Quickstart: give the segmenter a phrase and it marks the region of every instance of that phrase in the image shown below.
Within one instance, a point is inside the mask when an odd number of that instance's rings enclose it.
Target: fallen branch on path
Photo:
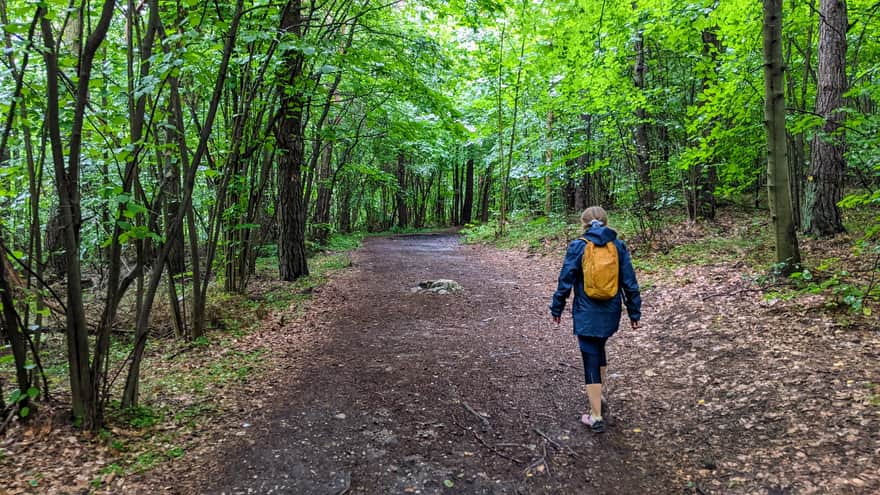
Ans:
[[[334,495],[345,495],[350,490],[351,486],[351,474],[346,471],[343,475],[343,485],[338,492]]]
[[[465,409],[469,412],[476,417],[481,420],[482,424],[482,431],[485,432],[491,429],[491,425],[488,419],[479,413],[466,403],[463,402],[462,404]]]
[[[522,464],[523,461],[507,455],[500,451],[496,448],[490,445],[478,434],[469,427],[465,427],[458,423],[456,416],[452,414],[452,423],[457,426],[464,431],[470,431],[474,437],[479,443],[492,452],[501,457],[509,460],[517,464]],[[508,445],[506,444],[498,444],[501,445]]]
[[[534,426],[533,431],[542,437],[559,450],[561,451],[565,450],[573,457],[579,457],[577,453],[567,445],[563,445],[557,442],[551,438],[546,434],[539,429]]]
[[[547,453],[546,449],[547,441],[545,441],[543,445],[543,456],[530,464],[523,472],[524,475],[527,476],[531,473],[537,472],[541,473],[540,469],[542,465],[546,471],[548,476],[552,476],[550,469],[549,463],[547,461]]]
[[[494,447],[485,442],[485,440],[478,434],[474,431],[472,431],[473,436],[485,447],[497,455],[501,457],[509,460],[517,464],[522,464],[523,461],[507,455],[501,452]]]

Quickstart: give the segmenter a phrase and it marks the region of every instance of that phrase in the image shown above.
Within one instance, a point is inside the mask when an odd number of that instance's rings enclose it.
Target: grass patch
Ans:
[[[499,230],[497,222],[492,222],[485,224],[470,224],[461,231],[467,243],[489,243],[506,248],[527,248],[531,250],[541,249],[553,241],[575,238],[579,233],[579,224],[575,225],[562,216],[539,216],[530,218],[520,214],[514,213],[509,224],[505,228],[504,235],[498,236]]]

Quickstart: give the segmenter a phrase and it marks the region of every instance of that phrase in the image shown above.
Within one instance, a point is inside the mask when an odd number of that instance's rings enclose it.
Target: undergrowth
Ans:
[[[160,307],[166,302],[158,301],[152,328],[158,330],[151,337],[142,367],[139,406],[124,409],[116,399],[107,404],[105,426],[94,439],[107,447],[114,455],[113,462],[104,467],[99,478],[92,480],[91,486],[97,489],[112,481],[113,477],[143,472],[164,463],[185,457],[190,435],[243,397],[242,390],[256,382],[266,369],[269,350],[263,347],[241,347],[242,339],[260,327],[265,318],[278,311],[302,312],[316,287],[322,286],[333,272],[351,265],[347,251],[358,248],[363,235],[338,236],[334,234],[324,248],[309,259],[309,275],[290,283],[277,281],[277,257],[268,249],[268,255],[257,260],[256,273],[246,294],[230,294],[223,291],[221,277],[208,289],[207,334],[189,342],[170,338],[170,312]],[[67,361],[63,333],[43,333],[41,356],[51,391],[67,389]],[[113,334],[109,359],[111,380],[115,377],[111,397],[119,398],[133,345],[130,333]],[[15,376],[11,362],[0,362],[0,380]]]

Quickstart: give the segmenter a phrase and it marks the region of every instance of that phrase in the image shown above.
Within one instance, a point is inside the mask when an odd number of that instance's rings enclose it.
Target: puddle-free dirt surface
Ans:
[[[596,436],[577,422],[585,407],[580,359],[569,322],[559,327],[552,324],[547,309],[557,273],[546,272],[550,260],[542,260],[539,268],[521,252],[506,252],[461,245],[452,233],[368,239],[353,258],[353,267],[329,282],[317,295],[298,328],[278,328],[301,336],[275,350],[289,356],[290,363],[266,385],[275,391],[267,414],[244,426],[237,443],[225,449],[209,482],[190,489],[203,493],[306,493],[310,494],[377,493],[610,493],[672,493],[676,488],[643,456],[633,455],[638,435],[621,433],[629,429],[626,407],[619,407],[608,433]],[[453,279],[465,287],[462,294],[438,294],[412,291],[422,280]],[[612,347],[610,358],[613,374],[615,354]],[[614,408],[613,380],[610,398]]]

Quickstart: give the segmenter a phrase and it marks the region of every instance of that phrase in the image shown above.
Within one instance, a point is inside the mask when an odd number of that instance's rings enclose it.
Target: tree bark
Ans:
[[[132,360],[126,380],[122,401],[123,407],[137,406],[139,390],[140,367],[147,341],[153,301],[166,265],[168,255],[172,245],[169,241],[175,237],[182,235],[183,220],[192,205],[192,194],[195,184],[196,175],[202,159],[207,153],[209,139],[226,80],[230,59],[233,53],[243,10],[243,0],[237,0],[235,10],[225,42],[222,59],[217,71],[217,76],[204,124],[200,132],[198,145],[185,175],[183,190],[183,201],[172,223],[166,226],[164,238],[166,239],[153,261],[153,267],[136,323],[134,348],[132,352]]]
[[[553,126],[554,115],[552,111],[548,111],[546,120],[547,124],[547,146],[545,150],[544,162],[546,169],[544,179],[544,215],[550,215],[552,211],[552,186],[551,168],[553,157],[553,149],[550,145]]]
[[[768,170],[768,190],[770,210],[775,232],[776,244],[776,261],[781,267],[783,273],[791,272],[800,262],[800,256],[793,218],[790,194],[785,120],[784,71],[782,52],[782,0],[764,0],[763,42],[764,56],[765,106],[765,125],[767,132]]]
[[[396,192],[397,226],[402,229],[406,228],[410,222],[407,200],[407,185],[406,176],[405,157],[403,153],[399,151],[397,158],[396,176],[398,188]]]
[[[472,218],[474,185],[474,162],[473,158],[468,158],[465,169],[464,186],[464,197],[462,203],[461,215],[459,219],[461,224],[467,224],[471,222]]]
[[[638,106],[635,111],[636,122],[634,132],[636,165],[640,184],[640,200],[643,207],[651,207],[654,202],[654,194],[651,182],[651,167],[649,150],[647,112],[643,106]],[[633,75],[634,84],[638,92],[643,92],[646,87],[646,77],[647,67],[646,63],[643,28],[639,26],[635,35],[634,47],[636,58]],[[632,6],[634,11],[638,10],[637,3],[633,1]]]
[[[825,120],[821,132],[817,132],[812,141],[811,162],[806,188],[807,210],[805,217],[805,233],[822,237],[832,236],[845,231],[838,203],[842,198],[846,164],[844,153],[845,147],[843,96],[847,86],[845,71],[847,46],[846,34],[848,26],[847,6],[845,0],[820,0],[818,67],[818,83],[816,99],[816,113]]]
[[[279,83],[281,99],[280,117],[276,140],[278,146],[281,151],[278,166],[278,202],[276,215],[279,228],[278,237],[279,272],[281,280],[292,281],[308,274],[305,240],[306,209],[302,176],[302,169],[305,157],[303,130],[305,98],[301,89],[304,63],[303,55],[300,51],[290,50],[284,54],[284,71]],[[283,33],[289,33],[296,38],[301,38],[303,33],[302,0],[291,0],[283,11],[280,28]]]
[[[65,167],[59,117],[59,76],[58,59],[50,20],[45,17],[45,10],[41,19],[41,28],[45,46],[44,57],[47,75],[47,124],[50,130],[56,187],[58,193],[67,270],[67,306],[66,323],[69,371],[71,382],[72,405],[74,417],[82,420],[82,426],[87,429],[97,429],[99,416],[89,361],[89,343],[81,281],[80,239],[81,211],[79,183],[84,116],[89,94],[89,87],[95,54],[106,36],[113,15],[115,0],[104,0],[99,19],[87,40],[78,61],[78,75],[70,134],[67,140],[69,148],[68,161]]]
[[[319,245],[324,245],[328,242],[331,231],[331,203],[333,188],[333,172],[331,167],[333,151],[333,141],[327,141],[324,145],[321,154],[318,177],[318,189],[314,212],[312,220],[312,239]]]
[[[5,334],[9,340],[14,360],[18,388],[22,394],[26,393],[30,386],[30,377],[26,368],[27,356],[27,344],[25,334],[26,329],[22,327],[22,321],[15,309],[14,284],[10,282],[16,278],[6,259],[6,247],[2,235],[2,228],[0,228],[0,308],[2,308],[2,318],[0,318],[0,327],[3,331],[0,335]]]

